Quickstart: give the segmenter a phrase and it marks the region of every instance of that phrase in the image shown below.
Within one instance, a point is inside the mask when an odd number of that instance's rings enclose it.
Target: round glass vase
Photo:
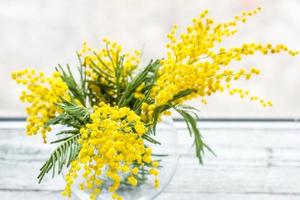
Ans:
[[[156,135],[152,136],[155,140],[160,142],[160,144],[153,144],[145,141],[146,145],[152,148],[153,152],[153,160],[159,160],[159,165],[161,166],[159,169],[159,175],[158,177],[161,185],[157,188],[154,187],[154,180],[153,176],[147,176],[147,180],[135,187],[127,186],[121,186],[117,191],[118,195],[122,196],[123,200],[151,200],[158,196],[166,187],[170,182],[174,175],[177,167],[179,156],[177,150],[178,144],[177,137],[177,133],[173,123],[173,119],[170,117],[163,117],[161,121],[157,124],[156,131]],[[81,200],[90,200],[90,195],[89,191],[79,189],[79,185],[76,182],[83,182],[80,176],[75,183],[72,187],[72,192],[74,196]],[[97,200],[112,200],[112,194],[106,190],[102,190],[100,195],[97,198]]]

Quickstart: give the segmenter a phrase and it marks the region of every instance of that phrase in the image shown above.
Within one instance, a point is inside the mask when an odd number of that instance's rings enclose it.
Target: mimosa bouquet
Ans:
[[[20,97],[21,101],[27,103],[26,111],[28,115],[26,131],[28,135],[35,135],[40,133],[45,143],[47,134],[53,125],[61,125],[65,128],[57,133],[58,139],[51,142],[57,144],[56,148],[42,167],[38,176],[39,183],[48,172],[52,171],[53,175],[61,173],[64,168],[69,169],[65,175],[66,185],[63,194],[70,197],[72,185],[79,176],[83,179],[79,186],[82,190],[90,190],[90,199],[96,199],[105,186],[114,199],[122,199],[117,190],[123,185],[134,187],[140,185],[148,177],[153,176],[153,187],[159,187],[159,181],[157,177],[159,173],[160,161],[153,158],[152,150],[145,142],[161,145],[156,138],[156,127],[163,116],[176,112],[182,116],[194,141],[195,153],[201,164],[203,154],[206,149],[211,151],[203,140],[197,127],[195,108],[184,104],[186,101],[197,98],[206,105],[206,97],[216,93],[227,92],[231,95],[238,95],[243,98],[258,102],[264,106],[272,106],[271,101],[266,101],[250,94],[248,90],[230,87],[232,82],[242,79],[249,80],[253,75],[257,75],[261,72],[256,68],[236,68],[229,65],[255,53],[268,54],[279,53],[283,51],[292,56],[299,53],[281,44],[277,45],[254,43],[245,43],[240,46],[228,48],[223,48],[220,44],[224,38],[232,36],[238,31],[234,28],[239,24],[246,22],[246,18],[257,13],[260,7],[248,12],[244,12],[229,22],[221,23],[215,23],[213,19],[207,17],[208,11],[203,12],[192,20],[186,31],[178,35],[176,25],[167,36],[169,41],[166,45],[167,52],[164,58],[151,60],[148,65],[141,67],[140,62],[140,52],[136,51],[124,53],[120,45],[107,39],[103,39],[103,49],[92,49],[85,41],[81,50],[77,54],[79,61],[78,72],[74,72],[73,67],[57,65],[56,70],[49,76],[31,69],[13,72],[12,77],[16,82],[26,86]]]

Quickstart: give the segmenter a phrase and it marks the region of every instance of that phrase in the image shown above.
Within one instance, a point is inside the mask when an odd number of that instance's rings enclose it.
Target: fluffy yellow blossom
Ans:
[[[91,123],[86,124],[80,131],[81,135],[79,141],[82,146],[77,159],[72,162],[69,172],[66,176],[66,180],[67,184],[65,189],[64,194],[70,196],[71,194],[71,186],[81,170],[83,171],[82,175],[85,179],[85,183],[82,183],[82,188],[86,187],[93,190],[91,198],[92,200],[96,194],[94,190],[106,181],[101,179],[104,176],[108,177],[112,182],[108,189],[111,192],[114,199],[120,199],[116,192],[120,185],[121,180],[126,182],[135,187],[138,183],[137,175],[139,171],[139,167],[134,167],[134,163],[142,166],[143,162],[149,163],[152,162],[152,153],[151,149],[145,146],[142,136],[146,133],[147,129],[138,115],[127,107],[120,108],[116,107],[112,107],[102,102],[97,106],[94,107],[94,111],[91,115]],[[158,176],[158,172],[155,168],[158,164],[154,164],[151,171],[154,176]],[[96,184],[95,180],[99,180]]]
[[[290,50],[286,46],[281,44],[277,45],[254,43],[245,43],[238,47],[234,47],[227,49],[222,47],[217,50],[216,45],[222,42],[223,38],[234,35],[237,31],[235,28],[239,22],[245,22],[247,17],[255,14],[261,9],[258,8],[252,11],[244,12],[229,22],[216,24],[213,19],[207,17],[208,11],[206,10],[197,17],[192,20],[193,24],[187,27],[186,32],[182,33],[177,38],[177,26],[175,26],[168,35],[169,42],[167,44],[167,56],[161,62],[161,66],[158,73],[158,78],[155,86],[152,91],[152,97],[155,101],[151,110],[148,105],[142,107],[145,114],[146,112],[149,119],[153,114],[153,109],[172,101],[175,95],[186,90],[192,89],[193,91],[188,95],[175,101],[176,104],[197,97],[201,97],[203,103],[206,103],[205,97],[213,94],[217,92],[222,92],[226,90],[231,94],[239,93],[242,98],[247,97],[252,100],[256,100],[265,106],[271,106],[271,102],[266,102],[258,98],[252,98],[248,91],[231,88],[229,83],[242,78],[248,81],[253,75],[257,75],[261,72],[256,68],[252,68],[248,71],[244,69],[230,69],[229,64],[234,61],[239,61],[246,56],[252,55],[258,52],[262,53],[263,55],[277,53],[284,51],[293,56],[299,52]]]
[[[25,69],[21,71],[16,71],[12,73],[12,78],[18,83],[26,86],[26,90],[23,91],[20,97],[21,101],[30,104],[26,109],[27,115],[28,113],[26,130],[28,135],[36,135],[39,131],[42,135],[44,142],[46,142],[46,132],[52,130],[48,127],[45,127],[45,124],[51,119],[57,116],[62,111],[54,104],[61,103],[61,98],[68,99],[71,97],[68,94],[68,87],[63,81],[59,72],[54,72],[50,77],[46,77],[43,72],[38,73],[34,70]]]
[[[154,182],[155,189],[156,187],[157,189],[160,185],[160,183],[159,179],[155,179]]]

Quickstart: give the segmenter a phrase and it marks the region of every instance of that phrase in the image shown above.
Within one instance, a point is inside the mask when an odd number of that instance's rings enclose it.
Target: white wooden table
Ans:
[[[157,199],[162,200],[251,200],[300,200],[300,122],[200,122],[199,126],[206,141],[214,150],[218,156],[206,155],[204,166],[199,166],[192,149],[187,148],[188,134],[183,122],[176,122],[175,126],[179,132],[181,157],[177,171],[171,183]],[[51,147],[42,144],[39,139],[25,136],[22,122],[0,122],[0,200],[7,200],[55,200],[64,199],[59,193],[64,185],[61,176],[55,179],[47,178],[44,183],[38,185],[35,178],[41,165],[48,155]]]

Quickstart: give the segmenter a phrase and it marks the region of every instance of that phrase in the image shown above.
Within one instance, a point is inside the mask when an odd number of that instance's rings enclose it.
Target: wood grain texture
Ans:
[[[191,141],[183,122],[176,122],[179,145],[178,149],[181,155],[177,171],[171,183],[157,199],[162,200],[195,200],[199,199],[212,200],[280,200],[293,200],[300,199],[300,123],[271,122],[265,123],[251,123],[233,122],[223,123],[217,122],[199,123],[206,142],[217,152],[217,157],[207,154],[205,158],[205,165],[200,167],[194,156],[194,152],[190,145]],[[0,123],[0,200],[11,200],[28,199],[32,200],[45,199],[50,200],[63,199],[59,193],[65,184],[60,176],[53,180],[49,177],[39,186],[35,178],[40,167],[53,147],[42,144],[40,138],[36,137],[32,138],[25,136],[23,128],[14,129],[13,123],[4,125]]]

